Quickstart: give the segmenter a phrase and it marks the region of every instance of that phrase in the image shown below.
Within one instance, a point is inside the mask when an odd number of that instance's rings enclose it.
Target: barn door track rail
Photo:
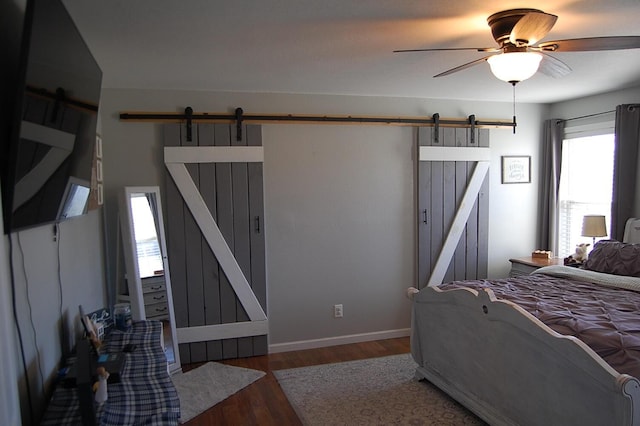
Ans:
[[[242,137],[241,129],[244,122],[259,123],[314,123],[337,124],[380,124],[393,125],[447,127],[468,127],[472,128],[481,127],[509,127],[515,130],[516,124],[515,120],[511,121],[493,120],[477,120],[474,114],[464,119],[444,119],[437,113],[430,118],[424,117],[393,117],[320,115],[268,114],[245,114],[242,108],[236,108],[233,113],[195,113],[191,107],[186,107],[184,113],[154,112],[120,112],[120,119],[124,121],[151,122],[186,122],[187,134],[187,140],[193,122],[218,122],[235,123],[238,129],[238,139]]]

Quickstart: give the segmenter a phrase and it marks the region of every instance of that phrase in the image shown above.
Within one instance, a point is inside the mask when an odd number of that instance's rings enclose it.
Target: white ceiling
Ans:
[[[174,89],[228,91],[364,95],[497,101],[512,101],[512,86],[493,77],[486,63],[435,80],[432,76],[450,68],[483,57],[484,53],[470,52],[391,53],[396,49],[451,47],[496,47],[485,18],[503,9],[530,7],[558,15],[559,19],[544,41],[597,36],[640,35],[640,0],[538,0],[533,2],[490,0],[105,0],[63,0],[103,70],[103,86],[107,88]],[[516,95],[519,102],[550,103],[640,85],[640,49],[622,51],[554,53],[574,70],[568,76],[558,79],[539,74],[517,85]]]

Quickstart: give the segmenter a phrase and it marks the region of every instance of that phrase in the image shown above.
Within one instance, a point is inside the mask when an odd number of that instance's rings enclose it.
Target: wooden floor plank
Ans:
[[[186,423],[185,426],[226,425],[256,425],[265,426],[288,425],[295,426],[302,425],[279,385],[272,371],[276,370],[339,362],[408,353],[410,349],[409,337],[400,338],[366,342],[315,349],[278,353],[261,356],[220,361],[225,364],[265,371],[265,376]],[[203,363],[183,365],[183,371],[189,371]]]

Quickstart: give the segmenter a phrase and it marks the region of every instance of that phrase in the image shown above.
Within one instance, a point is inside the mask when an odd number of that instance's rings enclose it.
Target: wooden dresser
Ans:
[[[169,313],[168,309],[166,284],[164,276],[156,276],[152,277],[142,278],[142,289],[145,311],[145,315],[147,319],[151,319],[160,320],[169,319]]]

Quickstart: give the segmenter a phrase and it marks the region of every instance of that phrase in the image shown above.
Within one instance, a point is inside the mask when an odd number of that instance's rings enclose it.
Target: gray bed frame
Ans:
[[[640,383],[636,378],[616,372],[579,339],[558,334],[518,306],[508,301],[497,300],[490,289],[479,292],[469,289],[461,289],[444,292],[436,287],[429,287],[414,295],[413,324],[411,343],[413,359],[419,364],[415,377],[428,380],[492,425],[640,425]]]
[[[445,292],[434,286],[420,290],[410,289],[409,294],[413,300],[411,352],[418,365],[415,377],[430,381],[491,425],[640,425],[640,380],[631,376],[618,373],[590,348],[577,338],[560,335],[514,303],[497,299],[491,290],[478,291],[462,288]]]

